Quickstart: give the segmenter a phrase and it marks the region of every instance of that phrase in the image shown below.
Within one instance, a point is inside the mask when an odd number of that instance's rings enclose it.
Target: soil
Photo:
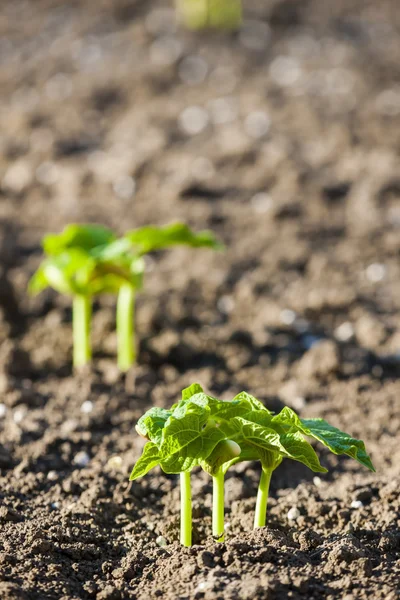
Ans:
[[[0,473],[0,598],[11,600],[233,599],[355,599],[394,600],[400,596],[399,405],[400,382],[400,196],[398,125],[400,110],[400,15],[396,1],[246,1],[242,33],[192,33],[176,29],[170,2],[131,0],[2,0],[0,11]],[[216,545],[211,538],[211,484],[204,472],[193,474],[194,546],[187,550],[178,546],[179,496],[177,478],[155,471],[129,486],[128,475],[143,446],[133,424],[151,404],[168,406],[179,398],[181,389],[197,380],[214,395],[229,399],[244,388],[276,410],[285,402],[304,416],[320,416],[365,441],[378,473],[372,475],[354,462],[320,451],[322,463],[331,471],[320,477],[286,460],[273,476],[267,528],[251,531],[259,471],[256,463],[232,467],[226,481],[226,543]],[[50,291],[29,299],[26,284],[41,259],[40,236],[75,221],[105,223],[120,232],[147,223],[163,224],[181,219],[198,229],[211,228],[226,245],[226,252],[173,250],[151,256],[145,287],[137,305],[138,364],[128,375],[119,375],[115,363],[114,298],[96,299],[93,323],[94,365],[81,374],[71,372],[71,301]]]

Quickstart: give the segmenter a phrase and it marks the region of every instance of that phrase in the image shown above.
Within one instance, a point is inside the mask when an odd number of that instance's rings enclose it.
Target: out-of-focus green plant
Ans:
[[[84,225],[70,224],[59,234],[51,234],[44,236],[42,244],[46,256],[31,280],[29,288],[32,293],[38,293],[48,287],[73,297],[73,365],[78,368],[89,362],[91,357],[90,330],[92,299],[95,295],[109,293],[118,294],[116,321],[118,348],[118,364],[121,371],[127,371],[135,361],[135,339],[134,320],[135,298],[137,291],[142,288],[145,269],[144,254],[176,245],[183,245],[195,248],[206,247],[217,249],[222,247],[217,241],[211,232],[205,231],[194,233],[186,224],[176,223],[165,227],[147,226],[130,231],[118,240],[112,231],[102,226],[88,224]]]
[[[241,0],[176,0],[176,5],[178,17],[184,25],[190,29],[197,30],[205,28],[236,29],[240,27],[242,20],[242,5]]]

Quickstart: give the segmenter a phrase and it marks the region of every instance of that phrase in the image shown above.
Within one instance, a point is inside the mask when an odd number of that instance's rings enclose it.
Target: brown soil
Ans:
[[[195,34],[174,30],[169,2],[122,0],[35,0],[2,0],[0,10],[0,363],[0,597],[8,600],[79,599],[113,600],[158,598],[201,599],[394,599],[399,597],[400,506],[399,501],[400,197],[398,127],[400,111],[400,15],[396,1],[245,1],[247,22],[242,34]],[[268,528],[251,532],[259,468],[252,464],[232,468],[226,482],[226,543],[216,545],[211,538],[211,485],[205,473],[193,474],[195,545],[189,550],[178,547],[179,491],[176,478],[155,472],[129,486],[128,475],[143,446],[132,426],[149,405],[170,405],[192,381],[199,381],[212,393],[228,399],[244,388],[275,408],[286,402],[305,416],[321,416],[366,442],[378,473],[373,476],[353,462],[320,452],[331,474],[319,478],[296,464],[284,463],[273,476]],[[25,285],[40,259],[40,236],[75,221],[97,221],[122,230],[151,222],[162,224],[181,219],[198,228],[211,227],[227,246],[226,253],[177,249],[152,256],[145,289],[138,300],[137,326],[140,343],[138,367],[122,378],[115,368],[114,298],[96,301],[93,329],[94,359],[92,369],[75,377],[71,371],[70,301],[51,292],[29,300]],[[190,136],[181,125],[188,121],[202,131]],[[290,522],[286,513],[295,506],[301,515]],[[193,104],[204,110],[183,114]]]

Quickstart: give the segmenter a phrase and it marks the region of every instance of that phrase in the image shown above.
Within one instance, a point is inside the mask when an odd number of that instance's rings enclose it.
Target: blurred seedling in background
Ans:
[[[207,28],[228,29],[238,29],[242,22],[242,5],[241,0],[176,0],[176,7],[178,18],[187,28],[195,30]]]
[[[224,541],[224,478],[228,468],[240,461],[261,461],[261,474],[256,503],[254,528],[265,526],[270,481],[273,472],[285,457],[302,463],[315,472],[328,472],[320,463],[316,453],[305,437],[310,437],[319,441],[335,454],[346,454],[374,472],[373,466],[362,441],[355,439],[321,419],[300,419],[292,409],[286,407],[277,415],[268,410],[261,402],[246,392],[239,393],[232,401],[221,401],[206,394],[196,382],[182,392],[182,400],[168,409],[153,407],[140,418],[136,427],[137,432],[148,441],[131,474],[131,481],[139,478],[158,465],[166,473],[180,474],[181,490],[181,525],[180,540],[183,545],[190,546],[192,542],[192,519],[190,473],[194,467],[199,466],[213,477],[212,533],[215,540],[219,542]]]
[[[31,279],[29,288],[32,293],[37,293],[48,287],[73,297],[73,365],[80,368],[91,360],[90,328],[92,305],[93,296],[107,293],[118,294],[116,322],[118,345],[118,366],[123,371],[128,370],[135,361],[135,338],[134,321],[135,299],[136,292],[142,288],[145,269],[144,254],[176,245],[199,247],[222,248],[211,232],[205,231],[195,234],[184,224],[179,223],[163,227],[148,226],[130,231],[118,239],[110,229],[96,225],[69,225],[59,234],[45,235],[42,244],[46,257]]]

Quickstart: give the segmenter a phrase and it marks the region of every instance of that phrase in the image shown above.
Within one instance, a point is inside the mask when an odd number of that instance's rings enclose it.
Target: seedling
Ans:
[[[178,223],[164,227],[147,226],[129,232],[118,240],[114,233],[105,227],[94,225],[69,225],[58,235],[46,235],[43,240],[43,249],[47,256],[31,279],[30,288],[31,293],[37,293],[49,286],[60,292],[73,296],[73,365],[79,367],[87,363],[91,358],[90,335],[91,305],[93,296],[105,293],[118,293],[116,321],[118,345],[118,365],[122,371],[128,370],[135,360],[134,321],[135,294],[142,287],[145,263],[142,257],[149,252],[180,244],[193,247],[206,247],[217,248],[221,247],[211,233],[206,231],[195,234],[186,225]]]
[[[254,527],[265,526],[270,479],[273,472],[285,457],[301,462],[315,472],[328,472],[321,464],[313,448],[304,436],[311,437],[321,442],[334,453],[348,455],[374,472],[373,466],[362,441],[355,439],[321,419],[300,419],[292,409],[286,407],[277,415],[268,410],[261,402],[246,392],[242,392],[229,402],[221,401],[206,394],[199,384],[193,384],[182,392],[182,400],[169,410],[153,407],[139,419],[135,430],[148,441],[129,478],[133,480],[144,475],[158,464],[165,473],[180,473],[181,487],[181,544],[191,546],[191,511],[190,473],[194,467],[200,466],[213,477],[213,510],[212,527],[214,539],[219,542],[224,541],[224,476],[230,466],[240,461],[261,460],[262,472],[257,496]]]
[[[159,250],[178,245],[188,246],[194,248],[206,247],[216,249],[222,248],[212,233],[208,231],[202,231],[198,233],[193,233],[187,225],[180,223],[176,223],[164,227],[146,226],[130,231],[122,238],[111,244],[107,251],[106,256],[113,260],[125,260],[128,256],[128,262],[133,260],[135,264],[145,255],[153,251]],[[121,370],[125,371],[129,369],[135,361],[134,323],[134,310],[136,293],[142,286],[142,281],[133,283],[126,281],[120,288],[118,297],[117,310],[118,363]]]
[[[241,0],[176,0],[176,4],[178,16],[185,26],[194,30],[206,28],[236,29],[240,26],[242,19],[242,7]]]

